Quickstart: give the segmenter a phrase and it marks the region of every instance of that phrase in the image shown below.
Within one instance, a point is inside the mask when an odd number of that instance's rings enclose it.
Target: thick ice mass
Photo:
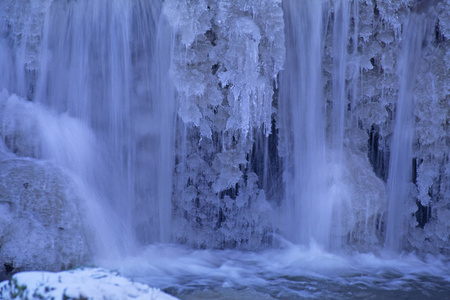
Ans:
[[[284,64],[284,24],[280,1],[260,1],[248,2],[224,1],[165,1],[163,11],[176,30],[177,39],[171,71],[178,94],[179,108],[177,113],[183,124],[179,130],[179,138],[186,142],[177,144],[177,157],[175,195],[174,201],[176,214],[183,219],[175,235],[181,241],[194,233],[183,233],[189,223],[193,230],[205,233],[213,229],[219,234],[212,240],[203,233],[193,244],[217,247],[240,245],[244,247],[251,241],[257,245],[269,227],[269,221],[259,213],[260,202],[265,202],[263,191],[247,178],[254,177],[249,158],[255,134],[261,129],[267,137],[272,129],[272,118],[275,111],[273,99],[277,76]],[[239,205],[226,205],[231,201]],[[191,193],[185,194],[187,188]]]
[[[273,89],[278,72],[282,69],[284,60],[284,42],[282,13],[279,1],[259,1],[255,3],[237,3],[233,1],[165,1],[163,11],[176,30],[180,42],[174,52],[174,64],[171,71],[175,80],[175,85],[180,95],[179,99],[180,103],[179,115],[186,124],[192,124],[200,129],[202,135],[210,139],[212,132],[225,131],[233,132],[240,131],[245,135],[255,128],[265,125],[266,133],[270,133],[271,116],[273,111],[272,104]],[[216,114],[225,115],[226,124],[215,128],[214,119],[221,117]],[[219,106],[223,107],[222,111],[216,110]]]

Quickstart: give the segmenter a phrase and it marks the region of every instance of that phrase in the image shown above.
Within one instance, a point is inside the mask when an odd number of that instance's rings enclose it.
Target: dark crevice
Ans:
[[[425,224],[428,222],[431,217],[431,207],[422,205],[420,202],[421,201],[416,201],[417,207],[418,205],[418,209],[415,213],[415,216],[418,223],[417,227],[424,228]]]
[[[373,126],[369,132],[368,147],[368,157],[373,169],[374,173],[380,178],[386,182],[387,181],[389,160],[387,154],[382,147],[383,139],[375,126]]]

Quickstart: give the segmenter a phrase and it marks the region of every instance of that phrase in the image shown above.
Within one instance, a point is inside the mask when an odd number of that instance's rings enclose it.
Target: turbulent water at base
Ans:
[[[138,281],[148,283],[182,299],[444,299],[448,298],[450,278],[448,258],[430,256],[424,259],[420,259],[412,254],[393,257],[368,253],[351,253],[340,255],[328,252],[314,243],[308,246],[301,246],[283,242],[282,248],[255,252],[242,252],[234,250],[195,250],[173,245],[154,245],[144,250],[140,256],[125,258],[120,262],[107,265]]]
[[[450,89],[448,77],[450,66],[450,1],[326,0],[163,0],[46,0],[26,1],[0,0],[0,162],[13,160],[44,161],[66,173],[73,185],[70,190],[80,206],[90,260],[85,261],[120,271],[124,276],[158,287],[183,299],[399,299],[445,299],[450,293]],[[0,196],[0,210],[11,206]]]

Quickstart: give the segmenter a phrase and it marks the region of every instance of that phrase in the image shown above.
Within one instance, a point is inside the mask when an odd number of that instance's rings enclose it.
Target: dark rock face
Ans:
[[[9,159],[0,161],[0,281],[19,271],[30,270],[48,270],[55,271],[69,268],[86,261],[89,253],[84,229],[82,225],[82,213],[80,207],[80,202],[76,195],[73,182],[58,168],[47,162],[41,162],[31,159]]]

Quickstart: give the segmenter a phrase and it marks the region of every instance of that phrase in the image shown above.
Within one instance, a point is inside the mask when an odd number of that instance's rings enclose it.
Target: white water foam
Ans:
[[[233,295],[228,299],[241,299],[258,292],[259,297],[288,299],[299,298],[336,298],[343,299],[394,298],[398,296],[409,296],[413,299],[446,295],[450,290],[450,262],[443,257],[435,256],[419,257],[413,254],[394,255],[387,253],[365,253],[335,254],[328,252],[316,243],[312,241],[309,246],[301,246],[284,242],[284,247],[257,252],[245,252],[230,250],[194,250],[175,245],[163,244],[153,245],[145,249],[139,256],[129,257],[118,263],[107,264],[108,267],[119,270],[123,275],[157,287],[184,299],[214,299],[209,297],[224,298],[228,295]]]

